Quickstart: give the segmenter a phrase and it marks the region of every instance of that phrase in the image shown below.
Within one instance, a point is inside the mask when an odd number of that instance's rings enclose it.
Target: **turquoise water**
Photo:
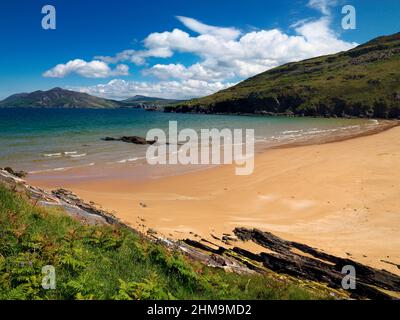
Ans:
[[[92,109],[0,109],[0,167],[10,166],[16,169],[32,172],[58,170],[66,170],[72,167],[111,163],[123,163],[140,161],[145,155],[146,147],[118,142],[107,142],[100,139],[107,136],[116,137],[127,135],[145,136],[148,130],[154,128],[168,129],[169,121],[178,121],[178,129],[191,128],[197,130],[215,128],[219,129],[228,128],[234,129],[241,128],[255,129],[256,140],[258,144],[267,146],[320,135],[326,135],[335,132],[351,133],[364,127],[374,125],[372,121],[351,119],[325,119],[274,117],[246,116],[214,115],[174,114],[158,112],[148,112],[138,109],[114,109],[110,110]]]

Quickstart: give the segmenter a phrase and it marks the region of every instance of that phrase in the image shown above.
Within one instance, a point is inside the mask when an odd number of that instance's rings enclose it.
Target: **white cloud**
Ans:
[[[226,81],[237,78],[246,78],[288,62],[297,61],[321,55],[330,54],[351,49],[358,44],[342,41],[330,27],[331,21],[328,9],[335,2],[332,0],[311,0],[309,5],[327,14],[316,20],[304,20],[292,25],[296,34],[290,35],[278,29],[262,30],[249,32],[244,34],[234,28],[223,28],[207,25],[194,19],[180,16],[178,18],[186,27],[199,34],[193,37],[188,33],[179,29],[169,31],[152,33],[145,38],[143,42],[145,49],[138,51],[124,51],[113,57],[102,57],[104,61],[115,63],[122,61],[129,61],[143,65],[148,57],[167,58],[172,57],[174,53],[188,53],[198,56],[200,61],[190,66],[185,66],[181,63],[157,64],[144,71],[144,75],[152,75],[162,80],[173,79],[183,80],[190,79],[205,81]]]
[[[214,70],[203,63],[197,63],[187,67],[181,64],[157,64],[149,69],[144,71],[144,75],[152,75],[158,78],[163,80],[172,79],[189,80],[190,79],[194,80],[207,81],[222,81],[227,79],[227,73],[222,71]],[[232,71],[230,78],[234,76],[234,74]]]
[[[318,20],[304,21],[295,25],[295,35],[289,35],[277,29],[255,31],[244,34],[236,39],[220,37],[214,27],[210,27],[212,34],[206,34],[207,28],[202,28],[200,36],[191,36],[182,30],[176,29],[171,32],[153,33],[148,36],[144,42],[149,51],[164,50],[170,52],[177,52],[190,53],[196,55],[200,58],[200,62],[187,67],[180,64],[157,64],[145,72],[154,75],[161,79],[171,78],[180,79],[191,78],[201,80],[227,80],[235,77],[246,78],[288,62],[297,61],[321,55],[329,54],[352,49],[356,44],[343,41],[334,33],[330,27],[331,20],[329,16],[324,16]],[[197,26],[193,27],[192,24],[186,24],[199,31]]]
[[[227,83],[215,82],[211,83],[206,81],[193,80],[173,81],[162,81],[155,83],[136,81],[127,81],[119,79],[114,79],[105,84],[99,84],[94,86],[84,87],[70,87],[69,89],[75,90],[97,96],[115,99],[123,99],[138,95],[154,96],[162,98],[183,99],[208,95],[234,85],[234,83]]]
[[[112,76],[120,76],[129,74],[129,68],[126,64],[121,64],[117,65],[115,69],[111,69],[108,64],[102,61],[95,60],[88,62],[84,60],[80,59],[76,59],[70,61],[65,64],[59,64],[43,73],[44,77],[58,78],[62,78],[72,73],[75,73],[84,77],[89,78],[104,78]]]
[[[121,61],[127,61],[139,66],[144,65],[146,58],[152,57],[163,58],[168,58],[173,56],[173,52],[168,48],[159,47],[161,48],[157,48],[146,50],[125,50],[112,57],[110,56],[96,56],[95,59],[100,60],[106,63],[113,64],[117,63]]]
[[[338,0],[309,0],[308,5],[311,8],[321,11],[322,14],[326,15],[330,15],[331,11],[330,8],[338,4]]]
[[[189,29],[200,34],[205,34],[212,35],[218,38],[221,38],[227,40],[233,40],[239,37],[240,33],[241,33],[238,29],[234,28],[228,28],[218,27],[207,25],[199,21],[192,18],[181,16],[177,16],[177,19]]]
[[[349,50],[358,44],[343,41],[332,29],[331,8],[341,0],[308,0],[308,7],[318,10],[322,15],[319,19],[308,18],[297,22],[290,27],[293,32],[289,33],[278,29],[259,30],[243,32],[233,27],[222,27],[209,25],[189,17],[177,16],[177,18],[189,31],[184,31],[178,28],[168,31],[151,33],[143,41],[143,47],[139,50],[125,50],[113,56],[97,56],[94,61],[73,60],[64,65],[59,65],[45,73],[45,76],[55,76],[62,77],[69,73],[74,72],[86,77],[106,77],[112,75],[128,75],[128,66],[119,64],[114,70],[110,68],[110,64],[114,65],[122,62],[127,63],[132,63],[143,68],[142,75],[151,76],[160,82],[112,80],[108,83],[81,89],[89,91],[94,94],[116,98],[127,97],[137,94],[185,98],[206,95],[229,86],[229,82],[236,82],[240,79],[244,79],[286,63],[339,52]],[[185,65],[180,62],[157,63],[153,65],[149,65],[150,58],[166,59],[171,58],[178,53],[190,54],[197,57],[197,62],[191,65]]]

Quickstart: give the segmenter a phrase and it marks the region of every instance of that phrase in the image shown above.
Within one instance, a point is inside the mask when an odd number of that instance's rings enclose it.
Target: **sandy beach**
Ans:
[[[51,173],[44,177],[40,175],[30,175],[28,180],[31,184],[49,189],[62,187],[71,190],[87,201],[91,201],[114,213],[126,223],[144,232],[151,228],[160,235],[177,239],[192,238],[199,240],[203,238],[217,244],[223,244],[214,238],[221,238],[223,234],[231,234],[234,227],[251,227],[271,232],[286,239],[301,242],[335,255],[352,259],[368,265],[400,274],[400,250],[400,127],[396,127],[374,135],[358,137],[349,140],[268,150],[255,156],[255,172],[250,176],[236,176],[234,166],[223,166],[152,180],[133,180],[123,174],[128,167],[121,166],[118,172],[93,179],[85,174],[85,168],[67,174],[82,178],[65,179],[65,173]],[[255,245],[233,243],[237,246],[250,248],[254,251],[263,250]]]

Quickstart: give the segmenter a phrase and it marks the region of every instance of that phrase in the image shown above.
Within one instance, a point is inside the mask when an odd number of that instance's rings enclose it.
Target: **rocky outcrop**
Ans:
[[[265,267],[274,271],[310,280],[321,282],[325,282],[330,286],[336,288],[341,288],[343,277],[342,270],[344,266],[351,266],[355,268],[356,272],[356,289],[351,291],[353,297],[357,298],[362,297],[366,297],[374,299],[388,299],[392,298],[382,291],[382,289],[396,292],[400,292],[400,277],[384,270],[378,270],[374,268],[366,266],[352,260],[338,257],[325,253],[300,243],[284,240],[268,232],[264,232],[256,229],[237,228],[233,231],[237,237],[243,241],[252,241],[274,253],[268,253],[264,252],[258,255],[255,255],[242,249],[235,248],[234,251],[249,258],[263,263]]]
[[[115,225],[122,225],[122,223],[113,215],[108,212],[101,209],[97,208],[93,205],[85,202],[72,192],[64,189],[58,189],[52,191],[52,195],[53,195],[63,202],[78,208],[90,215],[95,215],[100,217],[105,220],[108,224]]]
[[[27,172],[23,171],[15,171],[10,167],[6,167],[4,168],[0,168],[0,170],[3,170],[19,178],[23,178],[27,176]]]
[[[98,224],[108,224],[106,217],[93,210],[87,210],[82,206],[78,206],[78,201],[75,203],[71,201],[66,201],[66,199],[60,198],[55,194],[50,193],[42,189],[27,184],[26,181],[4,170],[0,169],[0,184],[4,185],[5,187],[28,197],[35,203],[33,204],[48,207],[56,207],[61,208],[70,216],[77,219],[83,223],[91,225]]]
[[[141,145],[151,145],[156,143],[158,141],[154,140],[146,140],[145,138],[137,136],[123,136],[119,138],[107,137],[106,137],[101,140],[108,141],[119,141]]]

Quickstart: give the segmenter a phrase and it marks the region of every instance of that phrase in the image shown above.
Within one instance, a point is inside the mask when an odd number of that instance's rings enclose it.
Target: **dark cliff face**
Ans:
[[[290,63],[265,72],[246,80],[235,86],[206,97],[179,104],[165,110],[172,112],[239,113],[263,113],[312,116],[342,116],[392,118],[400,118],[400,33],[378,38],[346,52],[311,59],[295,63]]]
[[[59,88],[55,88],[47,91],[41,91],[41,90],[30,93],[15,94],[0,102],[0,107],[36,107],[59,108],[113,108],[120,107],[121,103],[111,100],[95,97],[85,93],[71,91]]]

